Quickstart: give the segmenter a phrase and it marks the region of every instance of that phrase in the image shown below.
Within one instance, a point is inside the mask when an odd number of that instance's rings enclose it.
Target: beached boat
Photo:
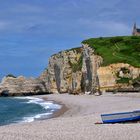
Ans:
[[[117,113],[109,114],[102,114],[101,116],[103,124],[104,123],[118,123],[125,122],[136,121],[140,120],[140,110],[136,111],[128,112]]]

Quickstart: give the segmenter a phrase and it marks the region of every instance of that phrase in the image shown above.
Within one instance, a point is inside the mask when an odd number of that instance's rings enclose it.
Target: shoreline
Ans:
[[[47,101],[51,101],[55,104],[61,105],[61,108],[54,112],[50,118],[47,118],[49,119],[56,118],[61,116],[70,109],[63,103],[55,100],[50,100],[46,97],[40,97],[44,100]],[[41,120],[41,119],[40,118],[40,120]],[[46,120],[47,120],[48,119],[46,119]]]
[[[126,124],[107,124],[97,125],[94,123],[102,121],[100,115],[104,113],[108,113],[128,111],[136,110],[140,109],[140,93],[135,93],[121,94],[119,93],[117,94],[106,93],[100,96],[88,95],[79,95],[57,94],[39,96],[44,99],[44,96],[47,101],[53,101],[60,104],[65,107],[61,110],[63,112],[57,112],[56,116],[50,119],[41,120],[32,122],[31,123],[17,124],[5,126],[0,126],[0,139],[5,140],[20,140],[18,139],[27,140],[65,140],[90,140],[94,139],[99,140],[126,140],[136,140],[140,138],[139,128],[140,124],[138,123],[132,124],[134,123]]]
[[[39,121],[46,120],[58,117],[64,114],[68,109],[65,104],[63,104],[60,102],[58,102],[54,100],[49,100],[46,98],[46,94],[45,96],[43,95],[36,95],[38,96],[34,95],[36,96],[26,96],[22,97],[24,96],[13,97],[13,98],[19,100],[17,99],[21,99],[21,101],[25,99],[26,101],[26,106],[29,102],[29,104],[32,103],[36,105],[37,104],[46,110],[46,112],[42,112],[41,114],[41,112],[34,114],[30,114],[30,116],[22,116],[13,122],[8,122],[8,121],[7,119],[7,123],[3,124],[0,125],[0,127],[2,126],[6,126],[19,124],[20,125],[33,122]],[[59,108],[51,112],[53,113],[49,114],[49,112],[48,112],[46,107],[49,106],[46,104],[51,103],[52,103],[53,105],[60,106]],[[52,109],[53,109],[50,104],[49,108]],[[41,103],[39,102],[40,100],[41,102]],[[5,98],[7,98],[6,96]]]
[[[105,95],[105,96],[109,96],[112,97],[110,96],[117,98],[117,97],[126,98],[133,98],[131,99],[135,98],[140,99],[140,93],[138,92],[134,92],[136,93],[132,92],[120,93],[114,94],[110,92],[109,92],[107,93],[106,93],[100,96],[90,95],[71,95],[66,93],[67,94],[56,94],[42,95],[40,96],[39,94],[39,98],[41,98],[45,100],[46,101],[51,101],[55,104],[61,105],[62,106],[60,110],[59,108],[56,112],[54,112],[50,118],[45,119],[45,120],[62,117],[64,118],[66,117],[70,117],[81,116],[90,115],[95,113],[97,113],[92,110],[91,112],[91,107],[90,105],[89,109],[85,107],[81,106],[81,102],[80,105],[77,105],[77,103],[70,104],[69,102],[63,100],[65,99],[62,99],[63,95],[67,97],[71,97],[72,96],[72,98],[75,97],[77,98],[78,97],[98,98],[99,98]],[[119,112],[123,112],[125,111],[122,107],[122,109],[115,112],[114,110],[114,113]],[[82,112],[78,112],[82,109],[79,108],[84,108],[85,114],[82,110]],[[131,109],[127,108],[126,111],[131,111]],[[103,113],[112,113],[107,111],[105,112]],[[103,114],[102,112],[99,114]],[[86,109],[87,111],[87,112],[85,111]],[[77,110],[77,114],[76,112]]]
[[[53,104],[61,106],[61,108],[56,110],[57,111],[54,111],[51,115],[47,116],[49,115],[45,115],[45,117],[41,117],[41,116],[38,118],[34,118],[34,120],[30,122],[26,121],[28,122],[24,121],[26,122],[20,122],[8,124],[6,125],[19,124],[23,124],[30,123],[38,121],[46,120],[62,116],[68,109],[65,104],[62,103],[54,100],[50,100],[45,96],[47,95],[37,95],[33,96],[26,96],[30,98],[30,97],[34,99],[34,98],[41,99],[45,102],[48,102],[46,103],[50,102],[54,103]],[[34,116],[39,115],[41,114],[37,114]],[[39,104],[42,108],[43,106]]]

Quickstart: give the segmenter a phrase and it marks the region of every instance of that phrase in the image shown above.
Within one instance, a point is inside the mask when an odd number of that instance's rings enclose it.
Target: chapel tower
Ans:
[[[140,29],[138,28],[137,27],[136,23],[134,23],[132,34],[134,36],[140,36]]]

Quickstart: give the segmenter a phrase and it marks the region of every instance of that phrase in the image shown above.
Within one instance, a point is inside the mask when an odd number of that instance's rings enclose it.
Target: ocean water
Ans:
[[[5,125],[15,123],[19,123],[30,122],[41,119],[47,119],[52,117],[53,113],[61,108],[61,105],[57,104],[52,101],[47,101],[40,98],[32,97],[0,97],[0,125]]]

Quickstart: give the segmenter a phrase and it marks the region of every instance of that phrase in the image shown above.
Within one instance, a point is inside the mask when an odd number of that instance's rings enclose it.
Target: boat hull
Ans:
[[[136,121],[140,120],[140,111],[135,111],[131,112],[126,112],[120,113],[106,114],[102,114],[101,116],[103,123],[119,123],[123,122]]]

